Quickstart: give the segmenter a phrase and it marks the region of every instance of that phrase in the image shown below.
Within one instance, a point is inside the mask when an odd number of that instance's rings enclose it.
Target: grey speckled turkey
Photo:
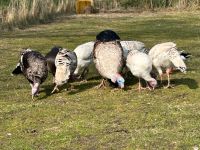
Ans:
[[[94,61],[96,68],[102,77],[106,78],[107,79],[112,79],[110,80],[114,83],[117,83],[120,88],[124,88],[124,78],[120,75],[121,71],[122,68],[124,64],[123,57],[123,51],[121,45],[119,41],[103,42],[97,41],[95,44],[93,52],[94,57]],[[101,87],[104,83],[104,79],[101,84],[98,86]]]
[[[63,84],[67,83],[70,77],[71,76],[72,76],[77,66],[77,57],[75,53],[75,52],[68,51],[67,49],[61,49],[58,53],[55,59],[56,72],[55,73],[55,78],[54,83],[55,81],[55,86],[52,92],[52,94],[55,90],[59,91],[58,86],[62,86]]]
[[[34,96],[38,95],[39,89],[40,84],[44,82],[48,75],[47,65],[46,60],[39,52],[31,50],[32,49],[26,49],[21,52],[21,57],[19,62],[15,69],[13,70],[12,74],[16,75],[22,73],[27,79],[30,83],[32,90],[32,100]]]

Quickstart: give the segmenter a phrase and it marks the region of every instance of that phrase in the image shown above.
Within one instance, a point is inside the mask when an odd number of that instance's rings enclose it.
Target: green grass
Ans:
[[[33,26],[25,30],[18,30],[11,32],[1,32],[0,37],[0,111],[0,149],[10,150],[13,149],[99,149],[191,149],[195,146],[200,147],[200,91],[199,87],[200,81],[200,64],[199,60],[200,54],[200,18],[199,12],[180,12],[182,13],[135,14],[117,15],[68,17],[57,20],[55,23],[44,25]],[[38,50],[45,55],[53,45],[59,45],[66,47],[72,50],[78,45],[95,39],[95,35],[100,31],[108,28],[116,31],[123,40],[138,40],[144,42],[149,48],[158,43],[162,42],[171,41],[176,42],[179,47],[192,53],[193,57],[187,62],[188,70],[187,74],[175,73],[172,77],[172,82],[176,85],[174,89],[167,89],[159,88],[152,92],[148,91],[143,91],[140,93],[134,90],[137,86],[137,78],[129,78],[126,82],[127,86],[126,90],[114,90],[109,87],[97,90],[92,88],[100,83],[100,79],[93,66],[90,72],[88,82],[84,83],[74,82],[75,91],[65,91],[64,88],[61,92],[51,95],[50,93],[53,87],[51,74],[41,87],[39,96],[36,101],[31,101],[30,86],[23,76],[12,77],[10,74],[18,61],[20,49],[24,47],[30,47]]]

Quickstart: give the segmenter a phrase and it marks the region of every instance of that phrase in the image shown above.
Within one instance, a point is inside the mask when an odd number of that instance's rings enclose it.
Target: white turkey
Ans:
[[[170,76],[171,68],[175,68],[179,70],[184,73],[186,73],[186,66],[182,58],[181,57],[180,53],[177,49],[176,44],[172,42],[165,42],[167,43],[163,43],[155,45],[149,52],[149,55],[152,60],[153,64],[154,68],[155,67],[159,74],[162,82],[163,70],[165,70],[167,75],[168,81],[168,83],[166,87],[165,88],[173,87],[170,83]]]
[[[81,71],[81,75],[77,78],[85,78],[85,77],[89,70],[89,66],[93,61],[93,54],[94,42],[92,41],[90,42],[88,42],[80,45],[75,48],[74,51],[76,53],[77,59],[77,67],[75,71],[74,70],[74,75],[77,76]]]
[[[21,73],[26,77],[29,82],[32,89],[31,95],[32,93],[32,99],[36,96],[38,95],[39,91],[40,84],[42,84],[46,79],[48,75],[47,65],[46,60],[39,52],[31,50],[32,49],[26,49],[21,52],[21,57],[19,62],[15,69],[13,70],[12,74],[16,75]]]
[[[138,90],[141,91],[141,89],[144,89],[141,85],[140,79],[142,78],[143,79],[147,82],[147,88],[151,90],[151,88],[155,88],[157,84],[157,81],[152,77],[151,77],[150,73],[152,69],[152,61],[148,55],[144,53],[140,52],[136,50],[133,50],[128,53],[128,54],[126,62],[126,65],[129,69],[133,75],[139,78],[139,83]]]

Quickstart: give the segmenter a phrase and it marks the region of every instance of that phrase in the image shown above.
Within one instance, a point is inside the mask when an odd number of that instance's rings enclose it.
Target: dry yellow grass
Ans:
[[[7,0],[0,0],[0,8],[8,6],[3,12],[3,18],[0,14],[0,19],[3,23],[5,28],[21,27],[25,27],[30,24],[49,22],[53,18],[59,14],[63,14],[75,12],[75,6],[76,0],[10,0],[6,1]],[[200,6],[200,1],[198,0],[148,0],[150,1],[142,0],[136,0],[132,1],[128,0],[94,0],[94,12],[106,12],[110,11],[125,12],[129,11],[133,12],[141,12],[149,10],[157,11],[157,10],[161,11],[164,9],[166,12],[166,9],[173,10],[181,10],[185,9],[194,10],[198,9]],[[9,2],[10,1],[10,5]]]
[[[11,26],[9,27],[16,26],[26,25],[30,22],[45,22],[45,20],[48,20],[54,16],[58,14],[64,14],[68,12],[70,12],[74,10],[74,6],[75,0],[71,1],[72,0],[59,0],[57,3],[53,0],[28,0],[11,0],[10,4],[9,5],[5,11],[6,12],[4,16],[2,21],[5,26]]]

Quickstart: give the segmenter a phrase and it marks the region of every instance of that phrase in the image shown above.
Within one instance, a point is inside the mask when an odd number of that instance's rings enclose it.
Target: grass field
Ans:
[[[0,150],[23,149],[86,149],[193,149],[193,147],[200,147],[200,91],[199,87],[200,81],[200,12],[190,12],[168,13],[160,13],[124,14],[114,14],[90,16],[76,16],[60,18],[54,23],[43,25],[33,26],[24,30],[18,30],[11,32],[1,32],[0,37],[0,129]],[[143,91],[140,93],[134,90],[137,86],[137,79],[133,77],[125,81],[127,86],[125,90],[114,90],[109,87],[97,90],[92,88],[100,83],[100,79],[93,66],[88,77],[88,82],[79,83],[79,82],[72,83],[76,89],[72,91],[65,91],[66,85],[61,92],[51,95],[50,93],[53,87],[52,82],[52,77],[50,74],[45,83],[41,86],[40,95],[35,101],[31,101],[30,86],[23,76],[18,76],[14,77],[9,74],[18,62],[20,49],[26,47],[36,49],[45,55],[54,45],[60,45],[68,48],[72,50],[78,45],[88,41],[94,40],[97,33],[105,29],[112,29],[116,31],[123,40],[138,40],[144,42],[149,48],[160,42],[173,41],[181,48],[193,54],[193,56],[187,63],[188,69],[187,74],[175,73],[172,77],[172,82],[176,85],[174,89],[167,89],[159,88],[152,92],[148,91]]]

